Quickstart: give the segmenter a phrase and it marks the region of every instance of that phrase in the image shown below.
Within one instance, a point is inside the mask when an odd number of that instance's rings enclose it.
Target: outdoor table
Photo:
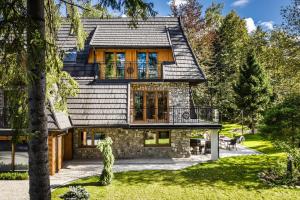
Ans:
[[[231,141],[232,139],[228,137],[224,136],[226,137],[220,137],[219,139],[220,143],[226,145],[224,146],[228,147],[228,145]]]

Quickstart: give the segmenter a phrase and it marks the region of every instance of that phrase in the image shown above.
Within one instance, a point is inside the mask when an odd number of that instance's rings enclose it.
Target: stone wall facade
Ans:
[[[177,158],[190,157],[190,130],[170,130],[170,146],[154,146],[149,147],[144,145],[145,130],[132,129],[112,128],[97,128],[92,131],[99,133],[103,133],[107,136],[111,137],[113,141],[112,147],[114,156],[118,159],[135,158]],[[76,159],[92,159],[101,158],[101,155],[98,149],[94,147],[79,147],[79,134],[77,134],[83,130],[75,129],[74,133],[73,142],[73,157]],[[153,130],[146,130],[149,131],[155,131]]]

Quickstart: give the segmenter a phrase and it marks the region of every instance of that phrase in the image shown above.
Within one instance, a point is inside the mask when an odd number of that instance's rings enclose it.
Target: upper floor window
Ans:
[[[70,52],[66,52],[64,58],[64,62],[76,62],[77,56],[77,51],[68,51]]]
[[[123,52],[105,52],[105,77],[109,79],[116,78],[124,78],[125,74],[125,53]]]
[[[151,78],[155,79],[158,78],[158,64],[157,53],[155,52],[138,52],[137,55],[137,62],[138,78],[141,79]]]

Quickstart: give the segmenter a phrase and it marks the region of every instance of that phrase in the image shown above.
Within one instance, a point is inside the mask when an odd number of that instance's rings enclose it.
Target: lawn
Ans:
[[[262,155],[246,156],[241,157],[223,158],[218,161],[209,163],[201,164],[182,170],[174,171],[141,171],[116,173],[112,185],[105,187],[98,186],[98,177],[92,177],[75,181],[70,185],[83,185],[91,194],[91,199],[123,200],[148,199],[159,200],[164,199],[177,200],[186,199],[190,200],[197,199],[205,199],[209,200],[224,199],[236,200],[281,199],[298,199],[300,195],[300,189],[288,189],[281,187],[269,187],[265,185],[258,179],[257,174],[263,169],[275,164],[277,160],[285,158],[284,154],[276,151],[269,141],[265,140],[259,135],[246,135],[246,140],[245,145],[267,154]],[[67,186],[55,190],[52,194],[54,199],[60,199],[57,197],[68,189]]]

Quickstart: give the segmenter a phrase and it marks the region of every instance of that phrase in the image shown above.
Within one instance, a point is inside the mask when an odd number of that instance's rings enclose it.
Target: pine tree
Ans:
[[[254,53],[248,53],[246,63],[240,67],[240,73],[237,81],[233,88],[235,93],[235,101],[238,108],[243,111],[244,115],[247,120],[248,125],[251,129],[253,134],[254,133],[256,121],[257,121],[257,115],[262,111],[263,111],[269,101],[271,93],[270,87],[266,76],[261,66],[257,62]]]
[[[245,54],[247,45],[249,41],[249,36],[247,32],[245,21],[238,16],[236,12],[232,11],[225,17],[220,28],[218,29],[217,34],[217,38],[214,44],[214,65],[210,66],[209,72],[211,76],[211,88],[213,99],[212,97],[214,106],[218,108],[222,114],[224,120],[233,120],[235,115],[236,107],[234,100],[234,92],[232,88],[233,84],[236,79],[238,75],[239,70],[239,66],[243,64],[245,60]]]

